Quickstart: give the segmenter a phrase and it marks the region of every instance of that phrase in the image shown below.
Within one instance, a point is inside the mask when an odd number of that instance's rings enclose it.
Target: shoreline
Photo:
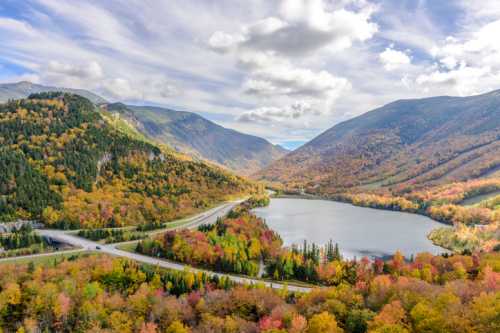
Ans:
[[[432,220],[445,226],[451,227],[454,225],[449,223],[432,218],[429,214],[427,214],[421,210],[413,211],[400,210],[381,207],[375,207],[367,205],[357,205],[352,202],[348,200],[342,200],[338,198],[333,198],[325,196],[310,194],[284,194],[280,195],[276,195],[270,198],[282,198],[295,199],[318,200],[330,201],[335,202],[349,204],[355,207],[368,208],[379,210],[387,211],[391,211],[395,212],[412,214],[417,215],[424,216]]]
[[[432,229],[427,235],[426,233],[426,238],[435,246],[439,247],[454,254],[458,252],[450,248],[445,247],[435,242],[429,237],[432,232],[446,227],[453,228],[453,225],[442,221],[436,220],[432,218],[427,214],[422,213],[418,211],[414,212],[378,207],[374,207],[366,205],[357,205],[347,200],[341,200],[324,196],[304,193],[305,194],[294,194],[286,193],[284,194],[276,194],[270,197],[273,199],[292,199],[315,200],[320,200],[348,204],[355,207],[366,208],[387,211],[417,215],[426,217],[433,221],[443,225],[442,227]]]

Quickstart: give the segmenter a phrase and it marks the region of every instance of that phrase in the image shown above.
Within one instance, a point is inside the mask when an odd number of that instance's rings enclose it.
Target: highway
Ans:
[[[205,270],[190,267],[190,266],[157,258],[142,255],[121,250],[116,247],[121,244],[114,244],[104,245],[72,235],[60,230],[40,229],[36,230],[39,234],[57,241],[69,244],[76,247],[91,251],[99,251],[106,254],[131,259],[143,263],[157,266],[169,269],[183,271],[188,270],[192,272],[204,272],[209,275],[222,277],[223,276],[237,283],[246,284],[261,284],[271,288],[282,289],[285,285],[281,283],[264,281],[262,280]],[[176,229],[185,228],[195,228],[202,224],[212,224],[216,222],[217,218],[225,216],[228,212],[243,200],[226,203],[197,215],[191,218]],[[309,292],[313,288],[293,285],[286,285],[286,287],[289,291],[300,292]],[[163,231],[156,231],[153,233],[165,232]]]

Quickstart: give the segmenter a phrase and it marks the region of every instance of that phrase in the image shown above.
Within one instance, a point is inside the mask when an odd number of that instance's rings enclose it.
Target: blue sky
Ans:
[[[335,124],[397,99],[444,95],[472,95],[500,88],[500,0],[452,0],[448,1],[402,0],[253,0],[245,1],[223,0],[110,0],[106,1],[94,0],[1,0],[0,8],[0,82],[11,82],[25,80],[48,85],[88,89],[109,99],[139,104],[161,105],[182,110],[195,111],[224,126],[265,138],[293,149]]]

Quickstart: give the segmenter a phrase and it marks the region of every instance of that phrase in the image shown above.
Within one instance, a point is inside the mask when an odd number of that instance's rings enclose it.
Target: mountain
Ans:
[[[133,106],[116,103],[105,106],[107,111],[124,119],[135,126],[141,133],[157,142],[165,143],[177,150],[199,158],[211,161],[245,175],[254,173],[285,155],[288,151],[278,145],[274,145],[263,139],[258,137],[240,133],[234,130],[225,128],[210,121],[194,113],[149,106]]]
[[[471,97],[438,97],[397,101],[334,126],[300,148],[274,163],[257,174],[258,177],[273,181],[285,183],[289,186],[298,188],[302,187],[319,192],[339,192],[349,188],[368,189],[408,189],[485,177],[500,176],[500,91],[495,91],[490,93]]]
[[[65,88],[57,87],[45,86],[37,84],[34,84],[30,82],[22,81],[23,82],[14,83],[0,84],[0,102],[5,102],[11,99],[19,99],[28,97],[31,94],[43,92],[55,92],[55,91],[71,93],[79,95],[88,99],[95,104],[100,104],[108,102],[101,97],[93,93],[86,90]]]
[[[249,193],[256,189],[254,184],[220,169],[173,154],[144,139],[139,134],[131,135],[133,129],[118,128],[111,125],[90,101],[78,95],[63,93],[40,93],[31,95],[28,99],[14,100],[0,106],[0,221],[10,221],[18,219],[40,220],[53,227],[78,228],[112,227],[130,225],[157,224],[196,212],[233,197]]]

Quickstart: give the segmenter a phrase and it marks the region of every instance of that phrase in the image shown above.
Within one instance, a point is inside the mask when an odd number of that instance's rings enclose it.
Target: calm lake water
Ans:
[[[343,203],[322,200],[290,199],[282,199],[272,199],[268,207],[254,209],[256,215],[266,220],[269,227],[278,232],[287,246],[294,244],[302,244],[303,240],[320,244],[325,244],[331,239],[339,244],[340,249],[344,256],[349,258],[366,256],[371,257],[383,257],[391,255],[398,250],[402,251],[407,257],[420,252],[430,252],[436,255],[447,251],[432,244],[426,236],[432,229],[445,226],[424,216],[412,214],[358,207]]]

